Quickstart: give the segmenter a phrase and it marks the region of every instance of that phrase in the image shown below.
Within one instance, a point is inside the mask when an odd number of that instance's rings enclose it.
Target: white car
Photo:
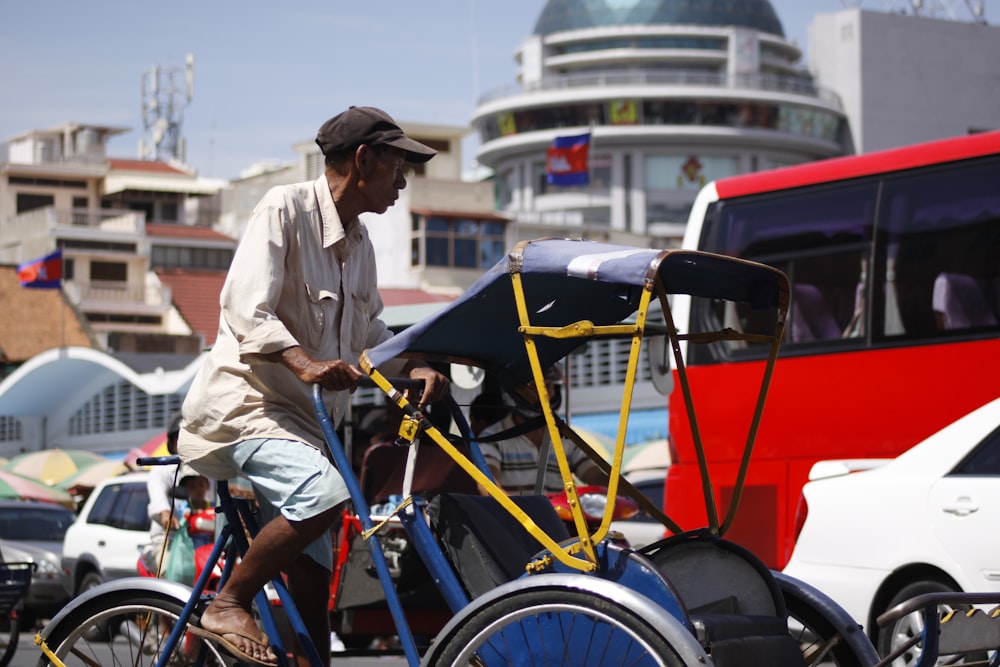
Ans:
[[[98,485],[88,498],[78,517],[65,533],[62,554],[62,565],[68,590],[77,595],[108,580],[138,574],[137,565],[141,547],[149,543],[150,520],[148,514],[147,472],[137,472],[111,478]]]
[[[894,459],[876,460],[823,461],[814,465],[803,493],[807,514],[791,558],[783,572],[815,586],[832,597],[862,624],[883,656],[913,633],[920,620],[915,614],[880,632],[874,619],[898,603],[919,594],[945,591],[1000,592],[1000,541],[996,535],[1000,520],[1000,397],[960,419]],[[908,653],[893,665],[910,665],[915,661],[915,653]]]

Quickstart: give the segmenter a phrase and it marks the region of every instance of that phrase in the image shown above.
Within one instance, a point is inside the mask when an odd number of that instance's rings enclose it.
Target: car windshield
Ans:
[[[34,541],[62,541],[67,530],[76,516],[68,510],[27,506],[25,507],[0,507],[0,538],[9,540]]]

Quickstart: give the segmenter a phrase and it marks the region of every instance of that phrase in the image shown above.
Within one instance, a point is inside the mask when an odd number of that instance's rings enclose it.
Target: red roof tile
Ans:
[[[202,240],[207,239],[229,241],[236,243],[236,240],[207,227],[202,227],[179,224],[155,223],[146,223],[146,232],[148,236],[163,238],[176,238],[195,239]]]
[[[190,327],[197,333],[204,337],[205,346],[209,347],[214,343],[218,331],[220,310],[219,299],[227,272],[223,270],[197,269],[162,269],[155,271],[162,282],[171,288],[173,303]]]
[[[181,169],[164,162],[147,160],[115,158],[109,158],[108,163],[111,169],[126,171],[135,171],[184,175],[190,176],[191,174]]]
[[[226,275],[225,270],[189,269],[160,269],[156,272],[162,282],[171,288],[173,302],[184,319],[195,332],[203,336],[207,348],[214,343],[218,331],[220,311],[219,298]],[[440,303],[453,301],[455,297],[429,293],[418,289],[384,288],[379,290],[385,306],[394,306],[427,303]]]
[[[419,289],[389,288],[380,288],[379,292],[385,306],[393,306],[408,305],[430,303],[445,303],[453,301],[456,297],[446,295],[429,293]]]
[[[0,359],[10,363],[21,363],[47,350],[64,346],[76,346],[95,348],[79,315],[63,298],[62,291],[55,289],[31,289],[20,287],[15,266],[0,266]]]

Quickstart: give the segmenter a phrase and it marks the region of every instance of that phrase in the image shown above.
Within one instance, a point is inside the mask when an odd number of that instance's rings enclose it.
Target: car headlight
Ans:
[[[34,561],[36,566],[35,576],[42,575],[47,578],[60,577],[62,576],[62,572],[58,564],[46,559],[41,559]]]

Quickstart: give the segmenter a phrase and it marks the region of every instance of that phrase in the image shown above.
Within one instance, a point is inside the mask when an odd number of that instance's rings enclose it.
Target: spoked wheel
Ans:
[[[16,612],[10,612],[0,616],[0,667],[7,667],[13,657],[18,645],[20,629],[20,621]]]
[[[620,665],[659,667],[681,667],[686,664],[666,640],[637,613],[621,602],[585,591],[556,587],[538,589],[530,588],[514,592],[484,605],[471,604],[476,608],[457,624],[449,624],[432,646],[424,664],[438,667],[468,665],[483,667],[506,665],[572,665],[576,667],[607,667]]]
[[[182,608],[173,598],[150,591],[118,591],[115,593],[96,597],[82,605],[50,631],[46,639],[46,645],[66,667],[92,667],[96,665],[130,665],[134,667],[151,667],[158,662],[167,639]],[[188,665],[202,664],[211,667],[223,667],[227,664],[216,647],[190,634],[185,634],[168,660],[171,666],[184,667]],[[44,652],[37,664],[41,667],[53,664]],[[108,628],[109,634],[96,633],[100,638],[94,639],[94,627]]]
[[[924,619],[921,612],[916,611],[899,619],[887,626],[879,629],[878,640],[879,655],[887,655],[905,644],[909,644],[913,638],[921,635],[924,629]],[[940,581],[928,580],[911,583],[898,592],[886,606],[886,611],[911,598],[928,593],[955,592],[955,587]],[[922,651],[921,644],[917,643],[903,653],[891,663],[891,667],[911,667],[917,664]],[[985,662],[989,658],[984,654],[940,659],[936,664],[942,665],[963,664],[970,662]],[[954,609],[942,605],[938,610],[942,617]],[[970,607],[961,606],[955,610],[967,611]]]
[[[775,571],[773,575],[780,588],[788,614],[789,631],[801,647],[805,664],[811,667],[869,667],[879,661],[874,647],[861,628],[839,605],[823,593],[803,582]]]

